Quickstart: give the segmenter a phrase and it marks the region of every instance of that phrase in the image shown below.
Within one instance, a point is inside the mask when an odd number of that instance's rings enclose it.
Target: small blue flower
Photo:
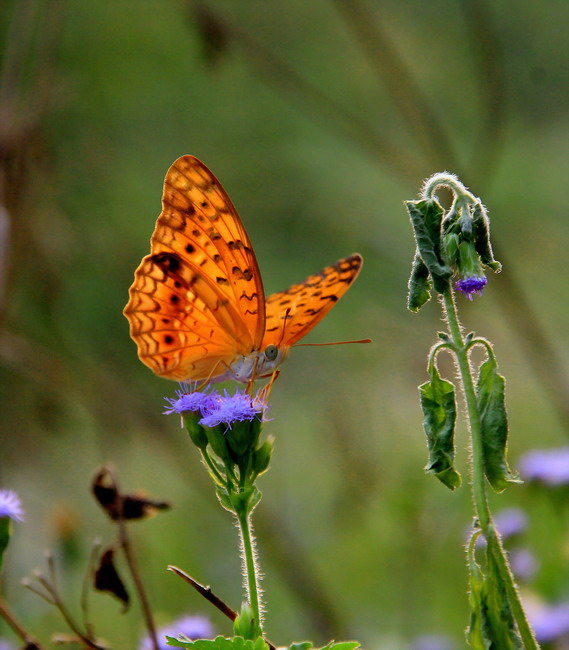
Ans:
[[[562,602],[555,605],[546,605],[534,612],[529,611],[529,618],[535,633],[538,642],[543,644],[553,642],[561,638],[566,638],[569,634],[569,602]]]
[[[484,276],[473,276],[469,277],[463,277],[455,283],[455,288],[459,291],[466,295],[469,300],[473,300],[473,294],[482,295],[483,290],[487,283],[487,278]]]
[[[165,397],[170,407],[162,413],[167,414],[177,413],[182,414],[185,412],[200,412],[202,416],[206,415],[211,410],[216,408],[217,402],[219,396],[216,391],[204,392],[196,391],[193,386],[186,384],[180,384],[180,389],[176,391],[176,399]]]
[[[455,646],[448,637],[440,635],[423,635],[415,638],[411,643],[410,650],[452,650]]]
[[[15,521],[24,521],[24,514],[19,497],[14,491],[8,490],[0,490],[0,518],[5,517],[9,518]]]
[[[192,640],[213,638],[214,632],[211,623],[207,618],[200,616],[185,616],[166,626],[161,627],[157,633],[158,638],[159,650],[170,650],[172,646],[167,645],[166,636],[177,638],[179,633]],[[147,636],[142,639],[138,650],[153,650],[153,645],[149,637]]]
[[[524,454],[520,460],[519,465],[520,473],[523,479],[527,480],[540,482],[548,486],[552,487],[569,484],[569,447],[556,448],[541,450],[533,450]]]
[[[223,397],[218,397],[215,408],[209,410],[200,421],[201,426],[214,427],[223,423],[230,429],[235,422],[252,421],[255,417],[262,416],[266,407],[265,403],[260,400],[258,396],[252,397],[245,392],[240,392],[238,389],[235,394],[231,396],[225,390]]]
[[[509,557],[510,565],[514,574],[519,580],[528,582],[534,576],[538,568],[539,564],[535,556],[527,548],[517,548],[509,551]]]

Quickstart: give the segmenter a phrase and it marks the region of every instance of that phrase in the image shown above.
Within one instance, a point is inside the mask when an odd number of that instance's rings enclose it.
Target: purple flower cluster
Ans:
[[[533,450],[525,454],[521,459],[519,465],[520,474],[524,480],[540,482],[550,487],[554,487],[569,484],[569,447],[562,447],[542,450]]]
[[[469,300],[473,300],[473,294],[482,295],[483,290],[487,283],[487,278],[484,276],[473,276],[471,277],[466,277],[462,278],[456,282],[455,287],[456,289],[466,295]]]
[[[0,518],[5,517],[9,518],[15,521],[24,521],[24,514],[19,497],[14,491],[8,490],[0,490]]]
[[[251,421],[256,417],[263,417],[267,407],[266,403],[257,395],[253,397],[244,391],[237,390],[233,396],[225,390],[223,395],[214,390],[201,392],[192,389],[193,387],[184,384],[176,393],[176,399],[165,398],[169,405],[164,414],[192,412],[201,414],[199,422],[202,426],[213,427],[223,423],[230,429],[235,422]]]
[[[167,645],[166,636],[177,638],[180,633],[191,640],[212,638],[214,633],[213,629],[210,622],[207,618],[200,616],[185,616],[166,626],[161,627],[157,633],[159,650],[168,650],[173,646]],[[139,650],[150,650],[154,647],[149,637],[145,636],[142,640],[139,646]]]

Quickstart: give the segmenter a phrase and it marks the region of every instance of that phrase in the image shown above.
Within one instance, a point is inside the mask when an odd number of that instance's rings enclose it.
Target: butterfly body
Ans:
[[[211,171],[193,156],[183,156],[174,162],[165,178],[161,212],[151,239],[151,253],[144,258],[135,272],[135,278],[124,313],[130,323],[131,336],[138,346],[139,358],[157,374],[171,379],[220,381],[230,379],[245,382],[272,375],[286,358],[291,347],[321,320],[356,278],[362,263],[361,255],[356,254],[344,259],[284,291],[265,298],[261,276],[251,242],[233,204]]]

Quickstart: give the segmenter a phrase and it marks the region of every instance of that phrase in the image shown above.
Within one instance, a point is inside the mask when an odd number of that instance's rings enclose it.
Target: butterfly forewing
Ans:
[[[261,278],[251,244],[234,207],[216,178],[201,162],[190,156],[183,156],[171,166],[164,182],[163,207],[151,240],[151,254],[144,258],[136,272],[125,314],[131,323],[131,335],[138,345],[140,358],[159,375],[175,379],[199,379],[222,374],[238,354],[246,355],[259,347],[264,329],[264,297]]]
[[[319,273],[308,277],[304,282],[293,285],[287,290],[270,295],[266,300],[266,328],[262,348],[270,344],[291,346],[303,337],[324,317],[347,290],[359,274],[363,261],[361,255],[355,254],[337,262],[333,265],[326,267]]]

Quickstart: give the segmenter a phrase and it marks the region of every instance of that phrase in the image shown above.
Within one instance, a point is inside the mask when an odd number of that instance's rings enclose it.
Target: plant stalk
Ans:
[[[251,517],[244,507],[241,511],[236,513],[238,519],[240,530],[243,553],[244,573],[246,577],[246,590],[252,611],[259,628],[260,633],[262,634],[262,619],[260,597],[260,592],[258,584],[258,569],[255,557],[255,542],[252,533]]]
[[[502,583],[506,589],[513,615],[526,650],[539,650],[539,646],[526,617],[517,587],[515,583],[503,545],[494,525],[488,501],[484,468],[481,424],[468,350],[465,345],[452,291],[449,287],[443,295],[443,304],[449,330],[453,343],[466,403],[472,446],[472,465],[471,486],[474,505],[480,528],[494,557]]]

